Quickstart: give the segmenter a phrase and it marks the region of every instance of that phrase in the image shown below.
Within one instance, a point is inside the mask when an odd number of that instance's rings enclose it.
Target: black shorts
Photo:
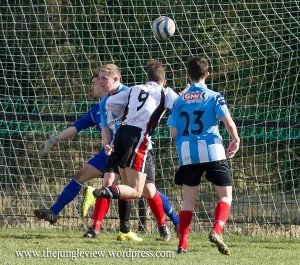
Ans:
[[[109,172],[119,174],[119,172],[118,165],[114,164],[112,160],[108,159],[111,157],[109,156],[108,155],[105,166],[104,167],[104,171],[102,172],[106,173]]]
[[[147,156],[145,162],[144,173],[147,174],[146,179],[146,183],[155,183],[155,162],[153,158],[153,152],[150,150],[147,151]],[[116,161],[117,153],[116,155],[117,150],[115,147],[113,153],[109,156],[108,156],[104,169],[104,173],[109,172],[111,172],[119,174],[118,165],[119,167],[117,160]],[[124,168],[124,166],[120,165],[121,168]]]
[[[199,186],[201,178],[204,172],[206,172],[206,179],[213,184],[219,186],[232,186],[233,184],[232,175],[226,160],[219,160],[221,161],[216,161],[205,163],[192,164],[180,166],[175,175],[175,185],[182,185],[184,184],[188,186]]]
[[[113,144],[114,146],[114,150],[111,154],[108,159],[108,164],[113,165],[117,165],[123,168],[127,167],[131,168],[140,172],[145,172],[145,168],[146,160],[148,152],[149,139],[146,135],[142,135],[142,129],[137,127],[126,125],[122,125],[116,132]]]
[[[144,173],[147,174],[146,179],[146,183],[151,183],[155,184],[155,163],[153,158],[153,154],[151,150],[149,150],[148,153],[146,160]]]

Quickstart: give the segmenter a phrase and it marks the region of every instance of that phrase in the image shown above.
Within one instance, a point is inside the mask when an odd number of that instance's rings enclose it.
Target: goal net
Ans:
[[[211,62],[211,76],[207,83],[211,88],[224,94],[242,140],[240,152],[230,162],[234,178],[234,194],[231,214],[226,231],[248,234],[270,234],[300,237],[300,92],[299,79],[300,63],[299,40],[300,32],[299,1],[267,0],[236,1],[138,0],[109,1],[99,0],[84,1],[80,0],[5,0],[0,3],[0,196],[0,226],[22,226],[31,227],[44,224],[33,217],[33,209],[39,207],[49,207],[72,177],[101,146],[100,134],[94,129],[89,129],[58,145],[46,157],[40,158],[37,153],[40,144],[52,134],[60,131],[69,126],[89,109],[94,102],[90,92],[92,70],[106,63],[114,63],[122,69],[122,82],[129,86],[146,81],[144,67],[148,59],[158,59],[166,66],[168,85],[178,92],[187,86],[186,62],[193,55],[205,55]],[[173,142],[163,119],[153,139],[156,159],[156,183],[159,190],[167,194],[177,210],[180,210],[182,199],[181,189],[173,185],[173,177],[178,165]],[[214,188],[203,179],[201,185],[193,220],[193,231],[207,231],[211,227],[216,199]],[[153,38],[151,31],[151,22],[160,15],[167,15],[176,22],[176,33],[170,40],[164,41]],[[58,226],[77,227],[89,221],[80,217],[81,194],[62,211]],[[113,227],[118,214],[113,206],[106,221],[106,227]],[[224,143],[228,144],[229,136],[221,126]],[[101,186],[101,180],[94,180],[90,185]],[[151,215],[147,211],[147,219],[153,224]],[[133,220],[138,217],[137,210],[133,214]]]

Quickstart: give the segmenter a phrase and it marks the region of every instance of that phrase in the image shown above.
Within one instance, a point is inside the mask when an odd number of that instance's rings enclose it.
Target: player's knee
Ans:
[[[227,197],[222,197],[220,201],[222,201],[228,204],[229,205],[231,205],[232,201],[232,196],[225,196]]]
[[[146,183],[143,191],[143,194],[145,198],[153,198],[155,195],[157,191],[155,185],[152,183]]]
[[[103,187],[108,187],[113,185],[116,178],[114,173],[106,173],[104,174],[103,185],[102,183]]]
[[[86,180],[86,178],[83,170],[80,170],[76,172],[74,178],[77,182],[84,183]]]
[[[137,190],[136,190],[134,195],[134,199],[138,199],[142,197],[143,191]]]

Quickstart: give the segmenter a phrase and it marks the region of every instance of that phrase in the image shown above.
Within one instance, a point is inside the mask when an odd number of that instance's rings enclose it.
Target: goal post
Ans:
[[[58,132],[69,126],[95,103],[91,97],[90,86],[92,71],[104,63],[114,63],[122,68],[122,82],[129,86],[145,81],[145,64],[150,59],[159,59],[167,69],[167,85],[179,92],[187,86],[186,63],[191,56],[204,55],[209,59],[211,66],[211,76],[208,82],[209,87],[223,93],[236,124],[241,138],[241,148],[234,159],[230,160],[234,181],[234,195],[231,214],[226,231],[248,234],[270,234],[300,237],[300,112],[299,108],[300,98],[299,77],[300,67],[299,36],[299,1],[243,1],[133,0],[115,1],[93,0],[89,1],[51,0],[40,1],[32,0],[7,0],[0,3],[0,185],[0,226],[31,226],[43,224],[34,218],[32,209],[42,206],[49,207],[55,200],[62,189],[91,156],[102,146],[99,134],[94,128],[84,131],[65,142],[61,142],[46,157],[40,158],[37,154],[40,144],[53,133]],[[156,177],[158,189],[167,194],[178,211],[182,201],[181,190],[173,184],[173,177],[178,165],[175,147],[163,118],[153,138],[157,173]],[[216,197],[213,187],[203,179],[194,213],[193,231],[207,231],[211,226]],[[176,22],[175,35],[169,40],[158,40],[151,34],[151,21],[162,15],[167,15]],[[80,218],[81,194],[76,200],[68,205],[62,213],[60,224],[75,227],[89,220]],[[107,227],[111,226],[117,215],[114,204],[106,222]],[[221,125],[221,132],[226,145],[229,140],[229,136]],[[138,217],[138,203],[133,217]],[[99,186],[99,179],[90,183]],[[147,211],[147,220],[152,220]]]

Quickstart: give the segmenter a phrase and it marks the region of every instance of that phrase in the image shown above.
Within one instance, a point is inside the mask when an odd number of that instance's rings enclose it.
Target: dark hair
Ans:
[[[147,64],[147,73],[148,81],[153,81],[157,83],[160,83],[165,80],[165,71],[161,63],[161,62],[154,60],[149,60]]]
[[[207,59],[206,59],[203,57],[193,57],[188,61],[187,66],[187,71],[189,76],[192,81],[197,81],[202,78],[203,78],[205,74],[209,71],[209,67]]]
[[[98,78],[99,73],[101,68],[96,68],[97,69],[93,70],[93,73],[91,79],[92,81],[94,78]]]

